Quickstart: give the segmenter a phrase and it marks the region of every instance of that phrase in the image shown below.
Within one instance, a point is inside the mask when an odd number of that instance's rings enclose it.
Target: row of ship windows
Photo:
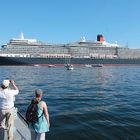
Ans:
[[[37,48],[21,48],[21,47],[17,49],[18,48],[14,47],[12,48],[3,48],[3,50],[38,50],[36,51],[41,50],[45,51],[46,49],[46,51],[51,50],[55,51],[53,50],[55,50],[63,52],[64,50],[64,52],[67,51],[117,51],[115,49],[109,50],[111,49],[94,49],[92,48],[93,49],[81,48],[77,49],[79,48],[75,49],[77,48],[69,48],[71,49],[66,48],[62,49],[63,48],[59,49],[61,48],[41,48],[43,49]]]
[[[44,50],[48,49],[46,50],[50,49],[65,50],[70,50],[68,49],[73,50],[102,50],[100,49],[102,48],[100,47],[87,47],[89,48],[85,47],[70,47],[72,48],[68,47],[67,48],[65,47],[52,47],[54,46],[48,47],[50,46],[45,47],[33,46],[8,46],[5,48],[4,49],[8,48],[6,49],[30,49],[34,50],[35,49],[40,49],[38,50],[42,49]],[[105,47],[103,48],[102,49],[103,50],[107,51],[105,50],[112,50],[110,49],[115,50],[115,48],[110,48]]]
[[[89,53],[93,53],[106,54],[113,54],[116,52],[114,51],[81,51],[79,52],[80,51],[75,52],[77,51],[72,51],[70,52],[66,51],[64,52],[55,50],[55,51],[52,50],[45,52],[43,50],[39,51],[41,50],[36,51],[38,50],[34,51],[30,50],[20,50],[16,51],[18,50],[14,50],[8,51],[10,50],[6,50],[3,52],[8,53],[6,52],[11,53],[22,53],[20,52],[25,53],[67,53],[78,54],[82,54],[87,53],[85,54]]]
[[[15,50],[17,49],[10,50],[6,49],[2,51],[7,52],[62,52],[60,53],[64,52],[62,53],[68,53],[67,49],[66,51],[56,50],[34,50],[26,49],[28,50],[22,49]]]
[[[12,48],[8,47],[10,48],[6,47],[8,48],[3,48],[3,50],[59,50],[64,51],[62,50],[67,50],[69,49],[65,49],[51,48],[40,48],[42,49],[38,48],[26,48],[18,47],[20,48],[14,47]]]
[[[12,52],[17,52],[17,50],[20,52],[42,52],[42,51],[51,53],[55,52],[60,53],[64,52],[62,53],[70,53],[83,52],[92,53],[90,52],[95,53],[103,53],[107,52],[109,53],[113,53],[117,50],[113,48],[111,49],[113,50],[111,50],[107,48],[103,49],[99,48],[84,48],[82,47],[78,48],[80,47],[68,48],[59,48],[61,47],[57,48],[51,47],[52,48],[48,47],[48,48],[43,47],[45,48],[33,47],[28,47],[30,46],[24,47],[26,46],[14,47],[14,46],[12,47],[10,46],[6,48],[3,48],[3,50],[9,52],[9,51]]]

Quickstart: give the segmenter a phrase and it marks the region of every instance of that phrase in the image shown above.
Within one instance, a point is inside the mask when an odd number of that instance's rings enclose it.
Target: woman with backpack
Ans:
[[[49,119],[49,115],[47,106],[45,102],[41,100],[42,98],[43,91],[41,89],[37,89],[36,91],[35,89],[35,97],[36,97],[34,101],[33,99],[27,110],[26,114],[26,118],[29,124],[29,127],[31,131],[31,140],[45,140],[45,133],[49,131],[50,124]]]

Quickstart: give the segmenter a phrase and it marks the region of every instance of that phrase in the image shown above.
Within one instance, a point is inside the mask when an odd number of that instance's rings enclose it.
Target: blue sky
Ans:
[[[45,42],[54,43],[66,43],[70,42],[77,41],[84,35],[88,40],[96,40],[96,34],[103,34],[107,42],[113,43],[117,40],[118,44],[127,45],[131,48],[140,48],[140,0],[0,0],[0,45],[7,43],[11,38],[18,38],[20,33],[23,32],[26,38],[34,38],[41,41]]]

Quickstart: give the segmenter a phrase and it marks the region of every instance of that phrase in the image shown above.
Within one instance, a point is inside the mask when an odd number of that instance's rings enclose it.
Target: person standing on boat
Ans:
[[[36,91],[35,89],[35,101],[37,101],[38,105],[37,103],[38,111],[38,121],[34,123],[29,123],[29,127],[31,131],[31,140],[45,140],[45,133],[48,132],[49,132],[50,123],[49,121],[49,117],[48,108],[45,102],[43,101],[42,100],[43,91],[41,89],[37,89]]]
[[[7,137],[6,139],[9,140],[13,140],[13,135],[14,119],[14,106],[15,94],[16,96],[19,92],[19,91],[14,81],[12,80],[3,80],[1,85],[0,92],[0,134],[1,140],[4,140],[5,138],[4,139],[5,134],[4,133],[6,129],[7,131]],[[13,89],[10,89],[9,85],[11,84],[13,87]]]

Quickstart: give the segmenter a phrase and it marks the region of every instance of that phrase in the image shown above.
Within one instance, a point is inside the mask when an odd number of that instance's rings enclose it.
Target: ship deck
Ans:
[[[14,140],[31,140],[30,130],[29,129],[27,124],[22,115],[18,112],[17,113],[15,116],[14,131]]]

